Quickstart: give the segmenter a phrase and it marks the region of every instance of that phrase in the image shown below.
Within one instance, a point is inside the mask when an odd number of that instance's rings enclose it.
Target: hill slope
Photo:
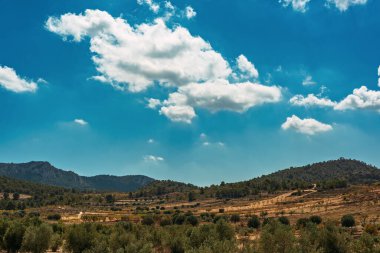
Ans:
[[[254,195],[263,192],[274,192],[282,190],[299,189],[303,189],[310,188],[313,184],[317,184],[317,187],[321,189],[330,188],[337,188],[344,187],[348,184],[360,184],[371,183],[380,181],[380,170],[373,166],[360,161],[349,159],[344,159],[340,159],[317,163],[300,167],[293,167],[246,181],[219,185],[206,188],[206,193],[211,196],[215,195],[216,197],[225,198],[237,198],[249,195]]]
[[[0,163],[0,176],[17,179],[30,181],[32,182],[68,188],[83,189],[103,191],[117,191],[122,192],[135,191],[155,180],[145,176],[124,176],[120,177],[114,176],[102,175],[91,177],[84,177],[70,171],[66,171],[56,168],[47,162],[29,162],[27,163]]]
[[[300,167],[293,167],[270,174],[262,177],[256,180],[264,179],[281,180],[298,180],[310,183],[317,183],[323,181],[334,179],[340,180],[344,180],[351,184],[356,184],[369,183],[380,180],[380,170],[373,166],[357,160],[340,158],[342,159],[321,162]],[[255,181],[255,179],[251,180]]]

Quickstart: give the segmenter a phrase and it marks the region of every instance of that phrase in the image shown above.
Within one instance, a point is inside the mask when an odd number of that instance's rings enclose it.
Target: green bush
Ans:
[[[278,218],[278,221],[283,224],[286,225],[290,225],[290,222],[288,218],[284,216],[282,216]]]
[[[150,226],[155,224],[155,222],[152,216],[150,215],[145,215],[147,216],[143,216],[141,223],[141,224],[145,225]]]
[[[193,215],[191,215],[186,218],[186,223],[191,224],[193,226],[197,226],[199,223],[198,218],[195,216]]]
[[[247,226],[250,228],[258,229],[259,228],[261,224],[260,220],[258,216],[255,215],[253,216],[248,219]]]
[[[322,223],[322,219],[321,217],[317,215],[314,215],[310,217],[309,220],[315,224],[319,225],[320,224]]]
[[[355,226],[355,220],[353,216],[351,215],[344,215],[341,219],[341,225],[344,227],[351,227]]]
[[[42,253],[46,252],[47,249],[49,249],[51,237],[53,232],[51,227],[49,225],[45,224],[41,224],[40,226],[32,226],[27,228],[25,234],[23,238],[22,247],[23,251],[35,253]]]
[[[232,216],[231,214],[230,220],[231,222],[236,223],[240,221],[240,215],[238,214],[233,214]]]
[[[51,214],[47,216],[47,219],[50,220],[55,220],[56,221],[61,219],[61,215],[59,214]]]

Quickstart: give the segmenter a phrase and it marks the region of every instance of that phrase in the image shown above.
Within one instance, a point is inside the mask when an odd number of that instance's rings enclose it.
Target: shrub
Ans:
[[[74,225],[70,227],[70,228],[67,233],[65,240],[65,245],[67,249],[67,251],[74,253],[81,253],[85,251],[86,250],[90,250],[91,248],[94,244],[94,239],[97,235],[95,230],[93,224],[87,223],[84,224]]]
[[[254,215],[256,216],[251,216],[253,217],[249,218],[247,225],[250,228],[258,229],[259,228],[261,224],[258,216]]]
[[[298,229],[306,227],[309,222],[311,222],[311,220],[307,218],[301,218],[297,220],[297,225],[296,225]]]
[[[193,215],[191,215],[187,217],[186,220],[187,223],[192,225],[193,226],[197,226],[199,223],[198,218]]]
[[[27,229],[23,238],[22,247],[23,251],[35,253],[44,253],[49,247],[52,234],[52,228],[46,224],[43,224],[39,226],[32,226]]]
[[[62,239],[61,235],[60,235],[56,233],[52,235],[50,243],[50,247],[53,252],[57,252],[57,250],[61,247],[63,242]]]
[[[222,208],[220,210],[219,208],[219,213],[224,213],[225,210]]]
[[[163,218],[160,222],[160,226],[163,226],[161,227],[172,225],[172,221],[168,218]]]
[[[21,247],[25,231],[25,227],[21,223],[15,222],[10,225],[7,230],[5,234],[3,239],[5,248],[8,252],[18,252]]]
[[[16,192],[14,193],[13,194],[13,200],[19,200],[20,196],[20,194]]]
[[[47,216],[47,219],[50,220],[55,220],[56,221],[61,219],[61,215],[59,214],[51,214]]]
[[[143,216],[143,218],[141,222],[144,226],[145,225],[149,226],[154,225],[155,222],[154,221],[153,217],[149,215],[145,215],[147,216]]]
[[[309,218],[311,222],[313,222],[314,224],[318,224],[317,225],[322,223],[322,218],[320,216],[314,215]]]
[[[296,252],[296,246],[295,244],[296,240],[290,227],[279,222],[275,221],[270,221],[264,228],[261,234],[259,241],[259,246],[261,250],[260,252],[269,253],[282,253],[286,252],[288,253],[292,252]]]
[[[367,224],[365,227],[364,231],[369,234],[372,235],[376,236],[378,233],[378,226],[375,224]]]
[[[230,221],[234,223],[236,223],[240,221],[240,215],[238,214],[234,214],[230,217]]]
[[[344,227],[351,227],[355,226],[355,220],[353,216],[351,215],[344,215],[341,219],[341,225]]]
[[[182,225],[185,221],[186,217],[182,214],[176,214],[178,215],[174,215],[173,218],[173,223],[178,225]]]
[[[284,225],[290,225],[290,222],[288,218],[284,216],[282,216],[278,218],[278,221]]]

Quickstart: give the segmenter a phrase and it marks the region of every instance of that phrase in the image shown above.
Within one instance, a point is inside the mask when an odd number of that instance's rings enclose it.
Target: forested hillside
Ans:
[[[251,194],[255,195],[261,192],[274,192],[282,190],[301,189],[311,188],[315,183],[318,189],[337,188],[345,187],[350,184],[363,184],[376,182],[380,181],[380,170],[373,166],[360,161],[342,158],[340,159],[317,163],[299,167],[293,167],[246,181],[227,184],[221,183],[220,185],[208,187],[204,190],[207,194],[222,198],[236,198],[246,196]]]
[[[83,190],[112,191],[124,192],[135,191],[153,181],[154,179],[144,176],[136,175],[138,176],[124,176],[120,177],[114,176],[102,175],[91,177],[84,177],[70,171],[66,171],[56,168],[47,162],[30,162],[26,163],[0,163],[0,176],[4,176],[10,178],[20,179],[43,184]]]

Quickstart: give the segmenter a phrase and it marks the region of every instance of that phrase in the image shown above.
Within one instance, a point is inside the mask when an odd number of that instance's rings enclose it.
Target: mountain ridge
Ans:
[[[42,184],[84,190],[111,191],[119,191],[123,192],[134,191],[146,185],[155,179],[146,176],[140,175],[116,176],[108,175],[84,176],[81,176],[72,171],[68,171],[56,168],[48,162],[32,161],[25,163],[0,163],[0,176],[4,176],[10,178],[29,181]]]
[[[168,180],[158,180],[142,175],[116,176],[111,175],[81,176],[72,171],[67,171],[56,168],[48,162],[38,162],[34,161],[26,163],[0,163],[0,176],[33,182],[48,185],[85,190],[124,192],[133,192],[140,191],[139,195],[149,195],[147,196],[168,194],[174,192],[188,192],[204,188],[208,192],[222,196],[240,196],[254,193],[260,191],[273,191],[298,188],[305,188],[315,183],[322,187],[334,187],[340,184],[364,184],[380,181],[380,169],[374,166],[358,160],[341,158],[339,159],[320,162],[297,167],[291,167],[245,181],[200,187],[194,185]]]

